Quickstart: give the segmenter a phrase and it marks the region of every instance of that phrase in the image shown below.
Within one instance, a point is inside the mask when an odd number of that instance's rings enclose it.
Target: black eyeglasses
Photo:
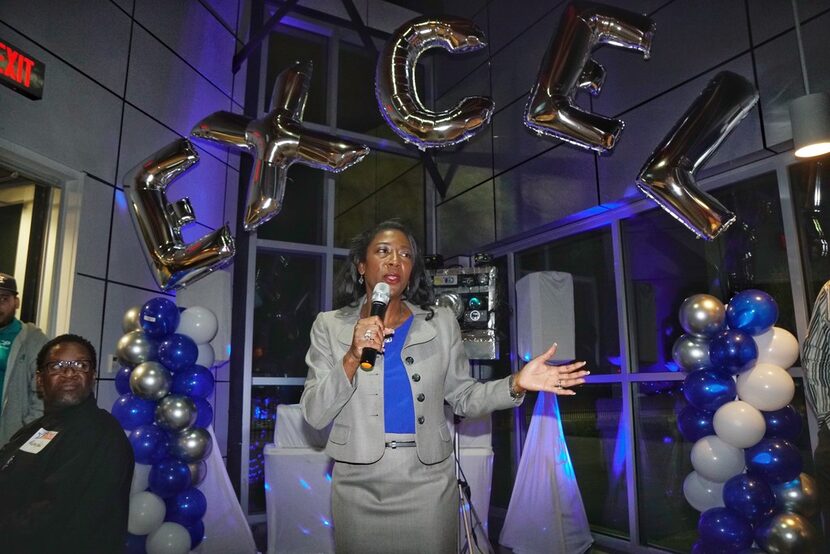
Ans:
[[[84,373],[89,373],[93,368],[92,360],[83,359],[81,360],[58,360],[45,363],[43,370],[49,375],[57,375],[63,373],[67,370],[71,373],[75,373],[79,374]]]

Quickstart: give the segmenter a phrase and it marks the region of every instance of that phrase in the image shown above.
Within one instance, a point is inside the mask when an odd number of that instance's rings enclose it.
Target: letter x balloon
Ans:
[[[333,172],[340,172],[362,160],[369,151],[368,147],[338,137],[334,135],[305,128],[302,123],[312,69],[311,63],[296,62],[278,75],[274,87],[270,112],[258,120],[225,111],[216,112],[200,121],[190,132],[194,137],[220,143],[251,153],[256,158],[248,191],[244,227],[248,231],[252,231],[278,214],[282,208],[288,168],[295,163]]]

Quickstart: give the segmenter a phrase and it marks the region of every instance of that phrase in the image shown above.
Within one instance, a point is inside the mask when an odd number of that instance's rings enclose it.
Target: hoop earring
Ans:
[[[364,284],[364,279],[363,274],[360,274],[358,281],[359,286]]]

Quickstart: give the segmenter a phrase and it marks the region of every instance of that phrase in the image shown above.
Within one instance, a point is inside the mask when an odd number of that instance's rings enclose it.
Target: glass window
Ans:
[[[622,417],[622,389],[620,384],[590,384],[580,388],[576,396],[558,396],[562,425],[576,478],[592,531],[628,538],[629,534],[627,490],[626,486],[627,434],[631,431]],[[523,407],[528,425],[535,402],[535,395],[524,400]]]
[[[571,274],[573,286],[575,344],[573,349],[576,359],[587,361],[589,370],[593,373],[611,374],[620,372],[620,353],[617,314],[617,302],[613,266],[612,240],[609,228],[604,228],[555,241],[555,242],[519,253],[516,257],[516,281],[533,272],[552,271]]]
[[[683,481],[692,470],[690,458],[692,443],[684,441],[678,429],[676,417],[686,404],[681,388],[682,381],[632,383],[634,397],[636,466],[638,491],[638,503],[641,539],[646,544],[681,552],[689,552],[693,543],[697,540],[697,522],[700,514],[686,502],[683,491]]]
[[[705,293],[718,297],[725,303],[737,292],[751,288],[764,290],[775,298],[779,307],[779,318],[777,324],[795,334],[796,330],[782,220],[775,174],[769,173],[716,190],[713,195],[737,216],[737,221],[713,241],[703,241],[659,208],[623,220],[622,224],[632,335],[632,347],[637,362],[633,371],[648,372],[677,371],[671,356],[672,345],[683,332],[678,321],[678,310],[684,299],[694,294]]]
[[[258,238],[301,243],[320,244],[324,243],[324,218],[316,214],[324,214],[324,192],[325,172],[295,163],[288,171],[283,208],[274,218],[258,228]]]
[[[310,344],[310,328],[321,309],[321,290],[322,260],[315,256],[289,255],[277,252],[259,251],[257,256],[254,298],[253,363],[253,377],[305,377],[307,370],[304,359]]]
[[[820,289],[830,275],[830,216],[828,201],[830,194],[830,156],[793,165],[789,169],[793,202],[796,218],[805,285],[806,300],[811,314],[814,301]]]
[[[312,61],[312,75],[303,118],[306,121],[323,124],[327,124],[326,103],[327,61],[328,49],[326,37],[292,28],[284,25],[277,25],[277,32],[270,34],[268,46],[268,59],[266,72],[265,109],[270,109],[273,89],[277,75],[297,61],[303,62]]]
[[[274,442],[274,435],[277,406],[281,404],[295,404],[299,402],[303,387],[295,386],[253,386],[251,392],[251,411],[249,457],[249,488],[248,513],[262,513],[266,511],[265,498],[264,463],[263,450],[266,445]]]

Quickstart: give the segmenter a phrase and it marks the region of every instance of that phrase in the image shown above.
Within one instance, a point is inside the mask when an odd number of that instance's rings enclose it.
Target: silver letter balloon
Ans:
[[[623,120],[606,117],[581,109],[575,105],[574,96],[580,88],[596,95],[600,93],[605,77],[605,69],[591,58],[593,50],[604,44],[641,52],[645,59],[649,58],[655,23],[648,17],[625,10],[598,4],[580,3],[570,5],[566,8],[557,31],[550,43],[525,109],[524,124],[537,134],[561,140],[580,147],[603,153],[613,149],[624,126]]]
[[[681,223],[703,239],[712,240],[736,220],[735,216],[713,197],[698,188],[695,179],[695,173],[713,154],[730,133],[757,103],[760,94],[746,78],[725,70],[715,76],[656,149],[637,176],[637,186],[645,194]]]
[[[476,96],[463,98],[452,108],[442,111],[433,111],[424,106],[417,91],[415,75],[418,59],[429,48],[442,48],[454,54],[480,50],[486,46],[483,33],[473,22],[460,18],[443,17],[439,18],[419,17],[409,21],[396,30],[387,43],[377,62],[375,91],[381,114],[394,132],[404,140],[422,150],[433,147],[448,147],[469,139],[488,125],[494,110],[494,104],[491,98]]]
[[[369,152],[368,147],[330,134],[305,128],[302,123],[312,70],[312,64],[296,62],[277,76],[272,94],[271,111],[259,120],[226,111],[216,112],[198,122],[191,132],[194,137],[220,143],[252,154],[255,160],[251,181],[248,188],[244,228],[248,231],[252,231],[278,214],[282,208],[288,170],[292,164],[297,163],[332,172],[340,172],[362,160]]]
[[[172,182],[198,162],[198,154],[187,139],[177,139],[152,155],[130,171],[124,179],[124,189],[135,228],[144,245],[144,254],[156,281],[163,290],[176,289],[187,285],[230,263],[235,252],[233,237],[227,225],[202,237],[191,243],[184,243],[181,232],[182,227],[197,220],[189,198],[183,198],[173,203],[168,202],[165,191]]]

